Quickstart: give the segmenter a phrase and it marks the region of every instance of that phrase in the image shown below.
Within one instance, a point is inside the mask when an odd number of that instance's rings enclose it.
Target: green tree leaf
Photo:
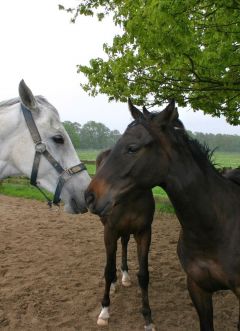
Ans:
[[[106,94],[112,100],[126,101],[127,97],[132,96],[137,104],[144,103],[149,106],[159,105],[171,98],[175,98],[180,106],[190,105],[194,110],[202,110],[206,113],[216,116],[224,115],[230,124],[240,124],[239,110],[240,102],[240,3],[236,0],[203,1],[185,0],[172,1],[166,0],[131,0],[82,0],[76,8],[66,9],[72,13],[74,20],[80,15],[97,15],[101,21],[106,15],[111,14],[115,24],[120,26],[123,31],[122,35],[115,36],[111,45],[104,44],[104,51],[108,57],[92,59],[88,66],[78,65],[78,72],[87,77],[88,81],[80,86],[93,97],[99,93]]]

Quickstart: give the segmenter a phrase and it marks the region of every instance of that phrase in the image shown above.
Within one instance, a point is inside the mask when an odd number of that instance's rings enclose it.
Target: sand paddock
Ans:
[[[56,210],[49,210],[45,203],[19,198],[8,197],[0,195],[0,323],[0,330],[46,331],[61,330],[71,331],[80,330],[89,331],[100,330],[95,323],[100,310],[104,284],[103,274],[105,257],[103,241],[103,227],[98,218],[90,214],[78,215],[68,215]],[[176,253],[176,247],[179,230],[178,222],[174,215],[163,214],[156,216],[153,227],[153,236],[150,254],[150,277],[149,296],[154,321],[159,331],[198,331],[198,319],[187,292],[185,282],[185,275],[180,266]],[[132,283],[131,288],[124,288],[119,284],[116,294],[112,297],[110,322],[108,327],[101,330],[116,331],[143,331],[144,321],[139,311],[141,307],[141,299],[136,276],[137,268],[136,247],[132,238],[129,245],[129,266]],[[217,293],[214,297],[215,327],[217,331],[236,330],[238,315],[238,303],[233,294],[228,291]],[[118,267],[121,259],[118,254]]]

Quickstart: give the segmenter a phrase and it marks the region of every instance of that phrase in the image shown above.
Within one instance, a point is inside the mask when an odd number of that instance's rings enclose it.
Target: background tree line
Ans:
[[[63,124],[71,139],[75,148],[78,149],[103,149],[108,148],[114,145],[119,138],[121,134],[118,130],[111,130],[103,124],[93,121],[88,122],[82,126],[76,122],[73,123],[69,121],[65,121]]]
[[[207,144],[211,150],[212,150],[216,149],[217,151],[226,152],[231,152],[240,153],[240,136],[236,135],[218,134],[207,133],[195,132],[196,133],[189,132],[192,137],[196,138],[199,142]]]
[[[71,139],[75,148],[78,149],[103,149],[108,148],[114,145],[116,141],[120,138],[121,134],[118,130],[111,130],[103,124],[93,121],[88,122],[82,126],[76,122],[65,121],[63,124]],[[227,152],[233,152],[240,153],[240,136],[236,135],[218,134],[195,132],[188,131],[190,135],[202,143],[206,143],[213,151],[216,147],[218,151]]]

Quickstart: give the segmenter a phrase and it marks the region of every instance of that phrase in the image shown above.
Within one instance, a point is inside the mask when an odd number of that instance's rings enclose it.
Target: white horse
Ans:
[[[19,85],[19,98],[12,99],[0,103],[0,180],[9,176],[15,176],[24,175],[30,178],[35,172],[35,179],[36,185],[54,193],[58,186],[58,194],[64,202],[64,211],[71,213],[82,213],[87,211],[85,203],[84,194],[85,190],[90,182],[90,178],[85,167],[81,164],[76,152],[67,133],[62,125],[57,111],[44,97],[40,96],[34,97],[31,91],[22,80]],[[29,122],[25,116],[25,112],[30,118]],[[35,170],[32,163],[38,164]]]

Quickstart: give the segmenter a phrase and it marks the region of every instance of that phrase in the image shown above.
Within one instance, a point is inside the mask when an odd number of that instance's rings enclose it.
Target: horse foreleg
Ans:
[[[145,330],[150,331],[155,331],[155,327],[154,327],[151,315],[151,311],[149,303],[148,292],[149,277],[148,264],[148,257],[149,249],[151,242],[151,227],[144,232],[139,234],[137,234],[134,236],[137,243],[137,248],[139,264],[138,280],[140,288],[141,288],[142,296],[142,313],[146,323]]]
[[[122,285],[126,287],[128,287],[131,285],[131,281],[128,272],[127,256],[127,252],[128,244],[130,237],[130,235],[125,235],[121,237],[122,253],[122,263],[121,267],[122,275]]]
[[[239,288],[237,285],[237,288],[233,289],[233,291],[235,294],[238,300],[239,304],[239,315],[238,319],[237,330],[240,331],[240,297]]]
[[[239,303],[239,314],[238,327],[238,331],[240,331],[240,300],[238,297]]]
[[[109,230],[107,226],[105,226],[104,229],[104,240],[105,244],[107,261],[106,263],[104,277],[105,275],[105,288],[104,295],[102,301],[102,309],[99,316],[98,317],[97,324],[100,326],[107,326],[110,315],[109,314],[110,298],[109,293],[110,295],[110,288],[112,283],[116,282],[116,258],[117,244],[117,240],[118,238],[112,233]]]
[[[208,292],[199,287],[188,275],[187,280],[188,290],[193,303],[197,311],[199,317],[200,325],[200,330],[203,331],[214,331],[213,320],[213,315],[212,292]]]

